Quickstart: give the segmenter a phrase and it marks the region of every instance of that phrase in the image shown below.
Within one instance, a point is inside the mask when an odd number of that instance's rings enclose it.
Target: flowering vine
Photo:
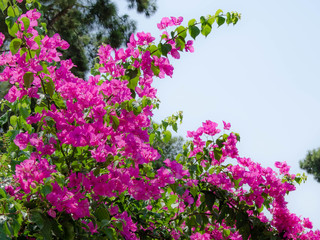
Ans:
[[[214,15],[190,20],[187,27],[182,26],[183,18],[163,18],[157,26],[162,31],[160,43],[156,44],[151,34],[142,32],[131,36],[126,49],[113,49],[107,45],[99,46],[98,59],[87,81],[72,74],[71,69],[75,67],[71,60],[61,60],[62,52],[70,45],[58,35],[48,36],[39,11],[33,7],[40,4],[35,0],[26,2],[27,12],[23,14],[16,1],[1,1],[0,9],[7,15],[6,22],[12,39],[8,51],[4,51],[0,57],[0,64],[3,68],[0,81],[10,83],[10,89],[3,102],[10,110],[1,117],[2,124],[10,124],[5,136],[11,141],[2,157],[6,162],[10,184],[0,190],[0,213],[6,220],[0,223],[0,235],[4,240],[24,236],[30,239],[86,239],[90,238],[121,239],[319,239],[320,232],[312,229],[312,224],[309,219],[296,216],[288,210],[285,195],[295,190],[294,182],[300,183],[303,177],[289,173],[290,167],[285,163],[276,162],[277,172],[270,168],[264,168],[250,159],[239,156],[237,145],[240,139],[238,133],[230,132],[231,124],[224,122],[222,130],[217,123],[207,120],[198,130],[188,132],[189,141],[184,145],[183,153],[172,159],[164,159],[160,168],[155,166],[161,154],[154,148],[154,139],[167,143],[171,137],[170,127],[176,131],[178,120],[183,118],[179,113],[163,121],[160,125],[152,123],[153,110],[159,107],[156,96],[157,92],[152,83],[155,78],[172,77],[174,69],[170,62],[170,58],[180,59],[181,52],[194,52],[193,41],[200,34],[208,36],[215,24],[219,27],[225,23],[236,24],[241,15],[233,12],[224,14],[220,9]],[[0,46],[4,41],[4,35],[0,33]],[[168,33],[170,27],[176,28]],[[270,217],[264,215],[268,210]]]

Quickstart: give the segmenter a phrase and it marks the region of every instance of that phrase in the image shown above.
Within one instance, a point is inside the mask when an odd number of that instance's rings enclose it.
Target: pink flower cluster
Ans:
[[[266,200],[264,196],[268,196],[272,206],[269,210],[272,215],[271,225],[277,229],[279,233],[284,233],[285,239],[318,239],[320,236],[320,231],[311,231],[307,232],[307,228],[312,229],[312,223],[307,219],[302,219],[289,211],[284,196],[290,192],[295,190],[295,186],[291,183],[287,181],[283,181],[275,171],[270,168],[264,168],[259,164],[252,161],[248,158],[243,158],[239,157],[236,145],[237,141],[235,134],[230,133],[222,147],[222,157],[218,162],[215,158],[214,149],[219,147],[215,144],[208,145],[212,152],[208,152],[212,159],[212,166],[220,165],[229,158],[237,160],[237,164],[229,164],[226,168],[224,172],[210,174],[205,172],[203,175],[204,177],[202,181],[208,182],[222,189],[227,190],[249,205],[255,205],[260,209]],[[190,152],[190,157],[194,156],[198,153],[202,153],[206,142],[201,138],[203,134],[210,136],[214,136],[221,131],[217,128],[217,124],[207,120],[197,131],[192,132],[188,132],[188,137],[193,138],[194,150]],[[295,175],[289,175],[289,167],[286,162],[275,162],[275,166],[280,169],[280,174],[293,180]],[[258,217],[264,222],[270,221],[261,213]],[[235,186],[233,179],[238,181],[238,186]],[[225,129],[230,127],[224,122]],[[232,173],[232,178],[229,177]],[[199,235],[194,235],[198,237]]]
[[[45,178],[50,178],[52,173],[56,172],[54,165],[50,165],[46,159],[42,159],[37,153],[32,153],[29,159],[25,160],[20,164],[16,166],[15,176],[13,176],[15,180],[19,185],[17,188],[13,188],[11,185],[6,187],[6,191],[11,195],[13,195],[21,199],[25,195],[31,193],[31,188],[36,188],[39,184],[43,184]]]
[[[0,57],[0,65],[5,67],[0,77],[0,81],[8,81],[12,86],[5,98],[10,102],[27,98],[39,98],[44,95],[52,101],[40,111],[29,116],[26,120],[28,124],[44,123],[40,127],[40,132],[20,132],[13,141],[21,151],[35,149],[30,158],[17,165],[13,186],[6,187],[6,192],[20,200],[25,196],[30,200],[31,191],[48,180],[53,190],[44,197],[39,192],[37,196],[46,202],[48,215],[55,218],[58,212],[65,212],[87,225],[92,234],[98,233],[97,226],[90,220],[93,203],[104,204],[106,198],[115,199],[124,195],[136,201],[146,201],[150,203],[146,209],[151,212],[153,208],[152,202],[161,201],[170,195],[175,195],[178,211],[173,213],[173,219],[186,210],[191,205],[197,207],[201,205],[201,193],[196,194],[192,191],[202,184],[206,184],[228,191],[234,198],[259,208],[270,204],[269,210],[273,220],[268,220],[262,213],[258,216],[262,222],[268,222],[288,239],[313,239],[320,238],[320,231],[306,231],[312,228],[312,223],[289,212],[284,196],[295,188],[292,182],[295,176],[289,174],[290,167],[285,163],[275,162],[280,174],[269,168],[265,168],[247,158],[240,157],[237,146],[237,135],[233,133],[217,136],[221,132],[217,123],[207,120],[198,130],[188,132],[188,137],[193,139],[186,163],[192,162],[205,169],[199,176],[192,177],[191,170],[185,168],[182,162],[166,159],[163,166],[155,171],[146,173],[144,167],[150,167],[152,162],[160,158],[160,154],[150,145],[148,129],[150,128],[153,106],[157,91],[152,85],[154,77],[172,76],[174,69],[167,56],[156,55],[150,50],[154,40],[150,33],[141,32],[131,36],[126,49],[113,49],[109,46],[101,46],[98,53],[100,66],[98,75],[89,77],[88,81],[78,78],[72,74],[71,70],[74,66],[71,60],[60,60],[61,54],[58,49],[67,49],[69,45],[56,34],[51,37],[43,36],[39,42],[37,29],[40,13],[32,9],[18,19],[21,29],[17,34],[18,38],[25,40],[27,49],[34,53],[34,57],[28,56],[28,52],[21,49],[15,54],[3,53]],[[53,163],[55,155],[68,161],[76,149],[86,149],[87,158],[95,162],[93,168],[76,172],[66,163],[69,171],[59,180],[55,174],[60,165],[49,164],[45,156]],[[146,229],[136,223],[128,211],[120,211],[116,204],[111,204],[108,211],[114,218],[110,224],[116,225],[116,221],[124,222],[122,230],[117,230],[125,239],[138,239],[135,233],[140,230],[153,230],[154,222]],[[213,222],[209,223],[204,232],[191,234],[190,239],[223,239],[222,230],[231,228],[224,221],[220,224]],[[179,60],[181,50],[193,52],[192,40],[187,41],[184,47],[177,47],[175,40],[170,38],[166,31],[162,35],[170,50],[168,54]],[[162,18],[157,27],[161,30],[171,26],[179,26],[184,18]],[[182,233],[177,229],[171,229],[167,226],[173,237],[177,240]],[[26,87],[24,76],[33,74],[31,85]],[[230,234],[229,239],[242,239],[238,231]],[[22,22],[21,17],[26,17],[31,21],[28,29]],[[52,94],[44,90],[42,85],[51,86]],[[224,130],[230,130],[230,123],[223,122]],[[235,161],[235,164],[222,165],[225,161]],[[168,210],[169,206],[159,204],[162,210]],[[5,37],[0,33],[0,47]],[[170,193],[166,192],[169,186],[174,190]],[[182,228],[186,226],[186,221],[181,221]],[[58,104],[53,104],[55,98],[60,100]],[[81,164],[81,159],[72,160]],[[248,215],[253,215],[253,211],[248,211]],[[211,140],[205,141],[204,136]],[[230,198],[230,203],[236,200]],[[132,71],[136,75],[131,77]],[[173,186],[182,191],[175,190]],[[101,172],[95,172],[102,168]]]
[[[183,17],[179,17],[177,18],[173,17],[169,18],[168,17],[164,17],[159,24],[157,24],[158,29],[161,30],[162,30],[170,26],[176,26],[181,24],[183,20]]]

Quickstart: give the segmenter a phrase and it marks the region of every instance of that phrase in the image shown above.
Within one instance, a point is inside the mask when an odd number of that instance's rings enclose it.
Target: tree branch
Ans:
[[[55,15],[51,21],[48,21],[47,29],[51,29],[52,27],[58,20],[69,12],[69,10],[73,8],[74,4],[71,5],[64,9],[56,15]]]

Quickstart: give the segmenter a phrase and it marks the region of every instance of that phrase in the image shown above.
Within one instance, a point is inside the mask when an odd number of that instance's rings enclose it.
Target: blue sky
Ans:
[[[184,120],[179,130],[179,135],[186,137],[186,130],[196,130],[203,121],[210,119],[222,125],[222,120],[232,123],[232,131],[240,133],[241,139],[239,146],[241,156],[249,157],[265,166],[273,166],[275,161],[286,161],[292,168],[292,173],[304,173],[299,167],[299,160],[304,158],[308,150],[320,147],[320,33],[319,9],[320,4],[319,0],[270,0],[266,1],[232,0],[158,0],[158,10],[155,15],[147,19],[130,11],[130,15],[138,21],[138,31],[150,32],[157,38],[160,34],[155,25],[165,16],[183,16],[185,26],[192,17],[198,19],[203,15],[214,14],[217,9],[225,11],[236,11],[242,13],[242,19],[236,26],[224,26],[217,28],[207,37],[199,37],[194,45],[196,51],[191,54],[182,54],[180,61],[172,61],[175,68],[173,78],[157,80],[156,85],[161,103],[160,109],[156,114],[156,119],[160,120],[180,110],[184,112]],[[311,219],[315,227],[320,229],[320,207],[318,203],[320,198],[320,183],[316,183],[309,174],[307,183],[300,185],[288,198],[290,211]],[[121,12],[125,4],[125,0],[118,1]]]

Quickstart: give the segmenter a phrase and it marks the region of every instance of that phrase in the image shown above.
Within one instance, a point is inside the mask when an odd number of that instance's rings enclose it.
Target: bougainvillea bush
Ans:
[[[179,59],[182,52],[193,52],[193,40],[199,35],[208,36],[213,27],[225,24],[236,24],[241,15],[234,12],[224,14],[221,10],[199,20],[191,19],[185,27],[181,25],[183,17],[164,18],[157,26],[161,33],[158,41],[148,33],[141,32],[131,36],[126,49],[113,49],[107,45],[101,45],[95,65],[87,81],[77,77],[71,72],[75,67],[71,60],[62,58],[63,52],[70,45],[57,34],[47,37],[45,24],[41,16],[41,5],[36,0],[18,1],[1,0],[0,8],[7,17],[5,21],[11,36],[10,44],[2,46],[0,82],[9,82],[11,88],[2,103],[8,110],[0,119],[2,125],[1,176],[4,181],[0,190],[0,239],[258,239],[320,239],[320,232],[312,230],[313,226],[309,219],[297,216],[288,210],[285,195],[295,190],[294,184],[302,181],[303,177],[289,173],[290,167],[285,163],[276,162],[277,171],[262,166],[248,158],[239,156],[237,146],[240,136],[230,131],[231,123],[206,121],[197,130],[188,132],[189,139],[176,159],[166,159],[159,164],[161,150],[155,146],[155,142],[168,143],[171,137],[170,130],[177,131],[178,122],[183,119],[180,113],[172,115],[158,124],[152,122],[153,110],[160,106],[156,95],[157,91],[152,85],[154,78],[172,77],[174,68],[170,63],[171,58]],[[3,45],[4,35],[0,32],[0,44]]]

